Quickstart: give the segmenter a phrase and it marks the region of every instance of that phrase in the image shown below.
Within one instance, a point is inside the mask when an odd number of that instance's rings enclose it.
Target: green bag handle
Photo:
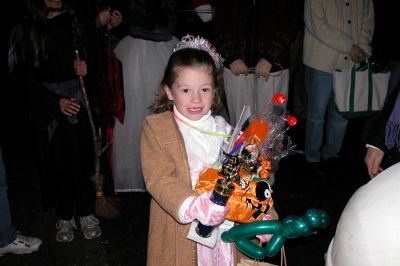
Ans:
[[[361,63],[358,67],[354,64],[351,71],[351,87],[349,101],[349,110],[350,112],[354,112],[354,108],[355,88],[356,76],[356,72],[359,72],[368,71],[368,85],[369,83],[368,90],[368,109],[372,109],[372,75],[370,70],[369,72],[369,68],[370,64],[368,60],[367,59],[365,64]]]
[[[349,111],[352,112],[354,111],[354,102],[355,90],[356,72],[361,70],[357,69],[360,68],[355,66],[357,65],[353,65],[351,72],[351,87],[349,101]]]
[[[374,59],[371,57],[367,57],[364,63],[363,61],[359,66],[353,65],[351,72],[351,88],[349,100],[349,108],[350,112],[354,112],[354,102],[355,92],[354,88],[355,86],[356,72],[368,71],[368,110],[372,110],[373,89],[373,85],[372,74],[375,73],[386,73],[390,71],[389,67],[376,63]]]

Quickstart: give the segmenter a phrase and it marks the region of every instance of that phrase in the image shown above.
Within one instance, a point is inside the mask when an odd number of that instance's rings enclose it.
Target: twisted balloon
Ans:
[[[301,236],[309,236],[312,232],[313,228],[325,228],[328,226],[330,218],[326,211],[314,209],[308,209],[303,217],[287,216],[282,222],[278,220],[271,220],[254,222],[240,225],[232,228],[228,231],[224,232],[221,237],[224,242],[229,242],[234,241],[237,248],[246,255],[255,259],[262,259],[266,256],[271,257],[278,253],[287,238],[295,238]],[[273,234],[273,235],[264,248],[251,241],[256,235],[262,235],[265,234]]]

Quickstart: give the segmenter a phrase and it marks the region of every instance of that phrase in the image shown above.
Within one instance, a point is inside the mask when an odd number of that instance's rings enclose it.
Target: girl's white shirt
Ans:
[[[229,134],[233,128],[225,121],[224,117],[218,116],[213,117],[210,111],[200,119],[196,121],[190,120],[184,116],[174,107],[174,113],[180,119],[175,119],[178,125],[180,131],[183,137],[188,158],[189,165],[192,184],[192,188],[194,188],[198,181],[200,172],[208,167],[212,167],[217,161],[219,157],[220,151],[224,138],[219,136],[210,135],[199,131],[192,128],[179,120],[181,120],[197,128],[210,132],[222,134]]]
[[[192,128],[185,124],[186,123],[205,131],[227,135],[231,133],[232,127],[227,123],[223,117],[219,116],[211,117],[211,110],[199,120],[195,121],[190,120],[185,117],[174,107],[174,113],[178,118],[175,119],[177,123],[184,140],[189,163],[192,186],[193,190],[197,183],[201,172],[208,167],[214,166],[219,158],[220,151],[225,138],[220,136],[204,133]],[[198,265],[233,265],[233,252],[231,243],[225,243],[220,240],[214,239],[215,246],[213,248],[197,243]],[[182,204],[179,210],[179,216],[180,222],[184,224],[192,222],[192,220],[186,220],[184,214],[195,197],[188,197]],[[232,225],[218,232],[222,232],[231,229]],[[225,223],[222,223],[219,227],[223,227]]]

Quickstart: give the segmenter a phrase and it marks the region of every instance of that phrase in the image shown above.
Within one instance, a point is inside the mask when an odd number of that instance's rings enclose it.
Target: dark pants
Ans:
[[[58,122],[51,144],[53,150],[55,165],[55,173],[53,177],[56,182],[53,188],[55,192],[57,208],[57,212],[60,219],[68,220],[73,217],[75,207],[79,216],[86,216],[94,213],[95,203],[95,192],[94,185],[91,179],[94,167],[94,161],[93,142],[91,130],[85,108],[81,108],[78,117],[78,123],[72,125],[65,117]]]

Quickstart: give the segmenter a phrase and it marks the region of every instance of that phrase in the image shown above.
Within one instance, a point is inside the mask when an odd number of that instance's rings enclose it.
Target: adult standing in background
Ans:
[[[398,10],[396,2],[388,0],[375,0],[373,1],[375,17],[375,24],[374,35],[372,40],[373,56],[380,63],[387,64],[390,68],[391,73],[387,96],[391,95],[394,89],[397,88],[400,83],[400,43],[398,39],[393,36],[400,36],[400,28],[395,26],[398,22]]]
[[[114,30],[118,28],[122,21],[122,16],[120,11],[115,8],[115,1],[101,0],[94,1],[88,0],[81,0],[75,2],[74,8],[79,22],[82,38],[82,42],[84,43],[87,56],[87,63],[91,66],[86,82],[88,86],[96,88],[97,92],[96,97],[97,105],[98,107],[107,106],[106,102],[114,99],[107,99],[108,95],[106,91],[108,88],[107,72],[109,65],[109,52],[113,49],[111,41],[119,38],[114,34]],[[108,116],[113,116],[106,111],[110,111],[105,107],[97,112],[106,112],[102,114],[102,119],[112,120]],[[113,121],[107,121],[109,126],[113,126]],[[100,121],[101,125],[106,121]]]
[[[396,163],[400,162],[400,84],[391,93],[388,98],[387,102],[375,121],[374,125],[368,132],[366,141],[367,143],[367,151],[365,157],[365,161],[370,178],[373,178],[385,169]]]
[[[290,44],[295,40],[297,31],[296,19],[297,9],[296,0],[283,0],[279,1],[263,0],[246,1],[240,0],[219,0],[215,7],[214,30],[216,47],[225,60],[223,73],[226,101],[231,125],[236,125],[239,119],[244,106],[249,106],[252,114],[258,114],[264,112],[276,92],[282,93],[287,96],[289,87]],[[279,161],[271,161],[272,168],[270,174],[271,186],[274,181],[274,174],[278,169]]]
[[[49,190],[53,192],[58,218],[56,225],[56,240],[60,242],[71,242],[74,238],[74,232],[77,228],[74,216],[76,210],[84,236],[88,239],[93,239],[102,235],[98,219],[94,216],[95,200],[95,194],[94,185],[91,179],[93,171],[93,142],[88,115],[79,82],[79,77],[84,78],[87,73],[87,65],[85,61],[76,58],[75,50],[79,50],[84,58],[84,48],[81,43],[79,27],[74,11],[68,3],[60,0],[35,0],[33,12],[16,25],[10,37],[9,60],[9,67],[16,80],[21,82],[29,95],[30,112],[37,134],[37,140],[42,142],[37,152],[43,155],[42,162],[42,168],[47,170],[53,165],[52,171],[46,174],[53,179],[45,181],[50,182]],[[89,98],[94,92],[88,87]]]
[[[305,0],[304,12],[305,30],[303,52],[303,61],[305,65],[305,84],[308,100],[305,139],[305,159],[316,173],[320,172],[322,159],[330,169],[337,170],[339,166],[338,154],[342,145],[348,121],[340,115],[335,109],[333,85],[333,70],[338,69],[350,69],[354,63],[359,63],[371,54],[371,43],[374,27],[374,12],[372,0]],[[326,125],[326,141],[323,141],[325,123]]]
[[[295,39],[297,31],[296,20],[296,0],[290,0],[275,1],[265,0],[244,1],[240,0],[218,0],[215,7],[214,30],[216,47],[224,59],[224,77],[226,98],[231,125],[235,125],[238,121],[244,105],[249,105],[253,114],[262,112],[277,91],[288,95],[289,75],[289,56],[290,44]]]
[[[400,162],[400,146],[399,148],[400,138],[395,141],[397,147],[392,146],[388,147],[385,143],[385,137],[390,135],[400,137],[400,134],[387,134],[387,130],[399,130],[400,118],[400,99],[398,104],[397,101],[400,89],[400,42],[392,36],[400,36],[400,28],[392,26],[396,24],[398,11],[393,1],[384,0],[374,1],[375,21],[375,28],[372,43],[374,59],[383,64],[387,64],[390,68],[391,73],[385,105],[381,113],[375,117],[372,118],[366,132],[367,154],[366,152],[365,161],[370,178],[374,177],[384,169],[395,163]],[[392,126],[387,126],[390,116]]]
[[[80,0],[74,2],[74,7],[80,26],[81,33],[87,56],[87,60],[90,70],[85,80],[85,85],[94,89],[93,98],[97,121],[98,126],[101,131],[102,141],[101,145],[104,147],[113,140],[109,133],[113,129],[115,117],[122,120],[124,115],[123,105],[122,71],[120,64],[113,51],[113,44],[119,40],[119,35],[120,25],[123,19],[120,11],[116,9],[116,0]],[[109,148],[101,156],[100,170],[104,177],[103,193],[107,194],[113,194],[113,189],[110,160],[111,149]]]
[[[195,36],[200,36],[212,42],[213,38],[213,7],[210,0],[178,0],[177,3],[177,11],[178,19],[175,34],[176,38],[180,38],[188,34]]]
[[[375,17],[375,24],[374,33],[372,41],[372,54],[375,62],[385,66],[389,67],[391,73],[385,103],[386,104],[390,95],[400,84],[400,43],[397,38],[392,37],[400,35],[400,27],[392,27],[397,24],[398,16],[398,12],[396,3],[388,0],[375,0],[373,1]],[[365,122],[363,136],[363,140],[367,140],[369,132],[376,130],[375,124],[382,122],[377,120],[379,118],[379,114],[369,117]]]
[[[113,133],[112,158],[112,164],[114,180],[114,188],[115,192],[146,191],[141,169],[139,148],[142,123],[145,116],[149,114],[148,108],[161,81],[168,59],[178,41],[173,35],[176,24],[176,4],[174,0],[125,0],[120,8],[124,21],[128,28],[129,34],[120,41],[115,48],[116,54],[122,64],[125,110],[124,124],[116,120]],[[154,154],[154,159],[157,160],[157,154]]]

